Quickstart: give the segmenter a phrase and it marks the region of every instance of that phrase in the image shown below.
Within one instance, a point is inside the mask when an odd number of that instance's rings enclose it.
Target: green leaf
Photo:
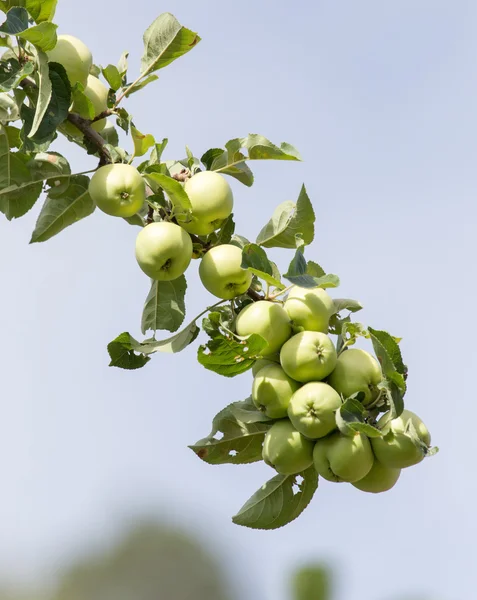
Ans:
[[[164,151],[168,143],[168,139],[164,138],[161,143],[156,143],[153,148],[150,155],[149,161],[149,165],[155,165],[160,163],[162,154]]]
[[[73,111],[79,114],[85,118],[92,119],[96,116],[96,111],[93,103],[89,97],[84,93],[84,88],[81,84],[77,83],[72,89],[72,93]]]
[[[34,70],[34,66],[32,62],[27,62],[21,66],[20,62],[14,58],[8,58],[10,59],[0,61],[0,92],[7,92],[15,88],[27,77],[32,74]]]
[[[27,165],[28,161],[30,160],[28,156],[19,152],[11,153],[7,133],[4,127],[0,125],[0,211],[5,214],[8,220],[20,217],[30,210],[40,195],[42,190],[43,182],[32,180],[32,174]]]
[[[251,396],[245,400],[236,402],[232,404],[228,407],[235,418],[243,423],[248,424],[261,422],[265,423],[273,421],[258,409],[253,402]]]
[[[120,335],[108,345],[108,351],[112,360],[109,366],[117,366],[121,368],[131,368],[127,366],[122,366],[128,362],[116,364],[113,359],[120,353],[118,346],[123,346],[123,353],[126,351],[131,354],[137,353],[142,356],[146,356],[157,352],[172,353],[177,353],[182,351],[196,339],[200,330],[196,323],[197,317],[177,334],[166,339],[162,340],[149,339],[141,343],[135,340],[130,334],[126,332]],[[144,366],[145,362],[139,366]]]
[[[155,145],[155,141],[154,137],[150,134],[146,134],[146,135],[142,133],[131,124],[131,134],[133,139],[135,156],[140,157],[146,154],[149,149]]]
[[[126,332],[120,335],[108,345],[108,350],[111,360],[109,366],[113,366],[125,369],[132,370],[141,368],[151,359],[147,356],[136,352],[135,348],[141,344]]]
[[[55,139],[57,127],[66,119],[71,101],[71,87],[65,70],[63,66],[57,63],[49,63],[49,76],[51,84],[51,96],[43,117],[39,124],[34,123],[37,117],[36,113],[37,112],[23,104],[21,113],[24,124],[22,134],[22,138],[24,142],[24,148],[30,150],[36,150],[37,145],[48,144]],[[39,98],[38,102],[45,102],[49,93],[49,86],[45,85],[45,97],[41,99]],[[36,130],[33,135],[31,133],[35,124]],[[43,89],[40,86],[40,95]]]
[[[132,120],[132,116],[128,113],[129,112],[125,109],[121,107],[116,109],[117,117],[117,125],[127,133],[129,133],[129,127]]]
[[[49,22],[44,22],[34,26],[19,34],[19,37],[31,43],[44,52],[51,50],[57,45],[57,35],[56,31],[58,26]]]
[[[306,245],[310,244],[314,238],[314,228],[315,216],[312,205],[306,191],[305,186],[303,186],[296,204],[289,201],[285,202],[278,206],[268,224],[262,229],[257,238],[257,244],[269,248],[275,247],[288,248],[292,249],[296,248],[296,236],[301,235],[303,240]]]
[[[158,341],[154,340],[146,340],[141,346],[142,351],[146,354],[151,354],[156,352],[173,353],[177,353],[182,351],[196,339],[200,331],[195,319],[177,334],[166,339]]]
[[[16,127],[7,125],[5,127],[6,134],[8,139],[8,143],[10,148],[19,148],[21,145],[20,129]]]
[[[158,80],[159,78],[157,75],[153,74],[141,80],[136,84],[129,88],[128,89],[127,93],[125,95],[126,98],[128,98],[133,94],[141,90],[148,85],[153,82]]]
[[[43,51],[38,51],[37,54],[36,59],[39,83],[39,89],[34,117],[28,136],[30,138],[35,136],[45,116],[47,110],[49,106],[52,94],[52,83],[49,74],[48,57]]]
[[[171,332],[177,331],[183,322],[185,315],[185,295],[187,287],[185,276],[183,275],[172,281],[153,281],[143,309],[141,328],[143,335],[149,330],[155,331],[158,330],[167,330]]]
[[[263,529],[268,530],[280,528],[297,518],[309,504],[318,486],[318,476],[313,466],[298,475],[277,475],[268,481],[245,503],[237,514],[232,519],[235,524],[255,529]],[[302,481],[298,483],[298,477],[302,477]]]
[[[363,307],[360,302],[350,299],[333,299],[335,314],[339,313],[343,310],[348,310],[353,313],[360,311]]]
[[[41,50],[46,51],[53,49],[56,45],[57,41],[57,34],[56,36],[57,25],[49,22],[42,22],[29,28],[28,17],[28,13],[26,9],[22,7],[14,7],[8,11],[6,20],[0,27],[0,32],[6,33],[17,36],[31,43]]]
[[[324,276],[326,273],[320,265],[313,261],[308,261],[307,264],[306,270],[306,274],[318,278]]]
[[[17,35],[22,32],[28,28],[28,12],[22,7],[14,6],[7,12],[7,16],[6,20],[0,27],[0,32],[5,33],[12,35]]]
[[[42,208],[30,241],[30,243],[43,242],[58,234],[67,227],[92,214],[95,209],[95,205],[88,194],[89,178],[83,175],[77,175],[70,178],[68,187],[63,193],[59,194],[55,192],[54,188],[50,191]]]
[[[372,425],[366,422],[366,413],[365,409],[358,398],[353,397],[345,400],[340,409],[336,411],[336,424],[340,431],[345,435],[352,435],[353,432],[360,432],[369,437],[382,437],[383,433]]]
[[[144,174],[145,179],[149,182],[156,184],[167,194],[173,205],[177,213],[183,213],[191,209],[190,201],[181,183],[171,177],[156,172],[150,173],[146,171]]]
[[[13,7],[24,7],[25,5],[26,0],[0,0],[0,10],[1,10],[6,13]]]
[[[376,339],[385,350],[391,361],[396,371],[404,376],[407,372],[407,368],[403,363],[401,351],[399,346],[395,339],[388,333],[384,331],[380,331],[369,327],[368,329],[371,335],[371,340]],[[376,347],[375,350],[377,352]]]
[[[205,462],[209,464],[247,464],[262,460],[262,448],[265,435],[272,423],[254,422],[246,423],[238,419],[234,412],[234,404],[231,404],[216,415],[213,421],[213,427],[210,434],[189,447]],[[220,437],[215,435],[220,432]]]
[[[20,117],[20,113],[19,106],[16,100],[6,93],[0,93],[0,123],[5,123],[18,120]]]
[[[233,377],[242,373],[251,368],[255,360],[259,357],[262,350],[266,347],[267,343],[262,337],[256,334],[252,334],[247,340],[237,340],[230,336],[227,337],[222,335],[211,340],[205,345],[200,346],[198,352],[198,360],[204,367],[221,375],[228,377]]]
[[[254,180],[252,172],[246,164],[245,160],[301,160],[297,151],[294,147],[286,143],[282,143],[279,148],[263,136],[255,134],[249,134],[247,137],[231,139],[225,146],[225,150],[216,148],[209,149],[201,158],[201,160],[208,170],[220,171],[224,174],[228,174],[247,186],[251,186]],[[247,150],[247,154],[244,154],[243,150]]]
[[[107,82],[111,89],[117,91],[122,85],[122,78],[120,73],[117,67],[111,64],[102,69],[102,73]]]
[[[247,244],[242,251],[242,260],[241,267],[250,271],[256,276],[279,289],[284,289],[285,286],[282,284],[280,280],[274,277],[274,271],[272,263],[269,260],[264,250],[256,244]]]
[[[129,52],[125,51],[121,56],[118,62],[117,67],[119,73],[124,83],[125,76],[127,72],[128,68],[128,62]]]
[[[207,239],[207,243],[213,246],[224,244],[228,244],[231,240],[235,230],[235,223],[233,219],[233,213],[221,224],[220,230],[209,235]]]
[[[119,146],[119,139],[118,132],[112,123],[108,122],[104,129],[102,130],[100,134],[107,144],[114,146]]]
[[[303,254],[303,250],[300,246],[296,251],[295,255],[291,262],[288,270],[284,277],[295,285],[306,288],[313,288],[317,287],[324,288],[330,288],[339,287],[340,281],[336,275],[331,274],[315,277],[307,274],[308,266]]]
[[[144,53],[141,62],[141,73],[145,75],[162,68],[168,65],[181,56],[188,52],[200,41],[200,37],[195,33],[182,26],[172,14],[168,13],[163,13],[158,17],[146,31],[144,35]]]
[[[26,0],[25,5],[28,11],[34,20],[38,23],[46,21],[52,21],[55,15],[58,0]]]

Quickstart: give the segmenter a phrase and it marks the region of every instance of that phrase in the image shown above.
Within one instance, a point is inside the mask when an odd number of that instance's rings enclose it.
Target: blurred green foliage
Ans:
[[[221,566],[201,543],[180,530],[151,522],[144,522],[133,529],[108,550],[90,554],[84,559],[79,561],[63,573],[56,591],[52,594],[46,595],[41,593],[20,595],[0,588],[0,600],[237,600],[237,596],[227,581]],[[333,579],[332,569],[322,563],[309,563],[290,574],[290,600],[334,600]]]

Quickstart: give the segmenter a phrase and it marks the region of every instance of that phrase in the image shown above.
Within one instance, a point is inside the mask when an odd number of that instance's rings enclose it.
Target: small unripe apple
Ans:
[[[265,359],[260,359],[256,360],[252,367],[252,373],[254,377],[257,375],[260,370],[266,366],[273,365],[280,365],[279,360],[279,355],[276,355],[276,356]]]
[[[378,384],[382,381],[383,377],[381,368],[379,364],[373,356],[364,350],[351,348],[346,350],[340,354],[335,367],[328,380],[329,384],[346,399],[358,392],[363,392],[365,396],[363,403],[365,405],[369,404],[375,400],[379,393]]]
[[[290,292],[284,306],[290,317],[294,325],[301,327],[305,330],[309,331],[328,332],[329,320],[334,311],[334,304],[332,299],[324,289],[316,288],[311,289],[294,286]]]
[[[192,252],[192,242],[190,236],[182,228],[175,224],[167,222],[156,222],[148,225],[141,230],[136,239],[136,258],[140,267],[150,278],[160,281],[168,281],[176,279],[185,272],[191,260]]]
[[[230,186],[225,177],[218,173],[211,171],[202,171],[192,176],[185,184],[184,188],[189,198],[191,205],[191,214],[192,220],[186,223],[181,220],[180,224],[190,233],[198,235],[207,235],[220,228],[225,219],[229,217],[232,212],[233,206],[233,194]],[[178,216],[178,221],[182,218]]]
[[[330,386],[322,382],[309,382],[304,385],[293,394],[288,406],[288,417],[296,429],[306,437],[312,439],[317,439],[326,436],[336,428],[335,412],[341,407],[341,399],[338,393]]]
[[[270,419],[280,419],[287,416],[287,411],[290,400],[295,391],[299,388],[299,384],[287,376],[279,364],[272,364],[261,369],[254,379],[252,389],[252,399],[256,407],[267,415]]]
[[[62,65],[65,69],[72,87],[78,82],[85,86],[92,64],[93,59],[90,50],[82,41],[75,37],[70,35],[58,35],[56,46],[51,50],[47,52],[49,62],[56,62]]]
[[[296,430],[288,419],[284,419],[274,423],[265,436],[262,455],[265,463],[274,468],[278,472],[285,475],[291,475],[299,473],[310,467],[313,463],[313,442],[307,439]]]
[[[98,169],[92,177],[89,186],[89,193],[91,198],[99,208],[108,215],[126,218],[134,215],[141,209],[145,201],[146,195],[146,189],[144,181],[137,169],[131,165],[118,163],[103,166]]]
[[[431,441],[431,436],[426,426],[418,416],[409,410],[404,410],[402,414],[397,418],[386,423],[382,429],[385,437],[379,438],[373,438],[371,442],[375,456],[382,464],[386,466],[400,469],[415,465],[422,461],[426,455],[426,448],[430,447]],[[406,427],[409,420],[411,421],[417,433],[418,437],[422,441],[422,446],[417,445],[406,431]],[[380,428],[380,423],[384,423],[388,417],[386,413],[378,422],[378,428]]]
[[[332,372],[335,367],[337,359],[336,350],[331,340],[326,334],[319,332],[303,331],[290,338],[283,346],[280,353],[280,361],[283,368],[289,377],[301,382],[318,381],[324,379]]]
[[[315,444],[313,456],[314,460],[314,464],[318,474],[329,481],[340,482],[354,482],[363,479],[370,471],[374,462],[374,458],[370,443],[367,437],[363,434],[358,432],[350,436],[346,436],[338,432],[336,432],[327,437],[319,439]]]
[[[96,77],[89,75],[87,79],[87,84],[84,90],[84,94],[93,104],[95,117],[108,108],[107,104],[108,100],[108,88]],[[62,125],[63,130],[72,137],[83,137],[83,133],[74,125],[68,121],[64,121]],[[104,118],[91,124],[91,128],[100,133],[106,125],[108,119]],[[69,112],[77,113],[84,118],[89,118],[89,115],[74,103]]]
[[[376,459],[375,459],[372,467],[368,474],[362,479],[352,483],[353,486],[362,491],[372,493],[381,493],[389,490],[395,485],[399,478],[402,470],[385,466]]]
[[[212,248],[205,254],[200,263],[199,272],[200,278],[205,288],[212,294],[219,298],[226,299],[231,299],[246,292],[250,286],[253,276],[251,272],[241,267],[242,257],[242,250],[236,246],[229,244],[223,244]]]
[[[254,333],[259,335],[264,338],[268,345],[261,352],[263,356],[267,356],[277,353],[284,343],[290,336],[292,332],[289,316],[280,304],[262,300],[247,305],[238,315],[236,321],[236,333],[240,336],[248,336]]]

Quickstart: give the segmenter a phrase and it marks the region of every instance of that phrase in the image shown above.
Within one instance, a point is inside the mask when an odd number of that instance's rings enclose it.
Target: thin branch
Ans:
[[[108,117],[113,115],[116,114],[113,110],[108,108],[100,113],[91,120],[91,123],[94,123]]]
[[[100,158],[99,167],[113,162],[111,156],[108,150],[105,146],[105,141],[100,134],[91,127],[91,120],[86,119],[75,113],[69,113],[67,119],[71,123],[81,131],[86,139],[94,145],[98,150]]]

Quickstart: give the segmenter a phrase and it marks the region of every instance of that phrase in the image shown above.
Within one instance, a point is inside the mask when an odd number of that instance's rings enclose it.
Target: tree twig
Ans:
[[[81,131],[86,139],[94,145],[98,150],[100,158],[99,166],[103,166],[112,162],[111,156],[105,145],[105,141],[100,134],[91,127],[92,120],[86,119],[75,113],[69,113],[67,119],[71,123]]]

